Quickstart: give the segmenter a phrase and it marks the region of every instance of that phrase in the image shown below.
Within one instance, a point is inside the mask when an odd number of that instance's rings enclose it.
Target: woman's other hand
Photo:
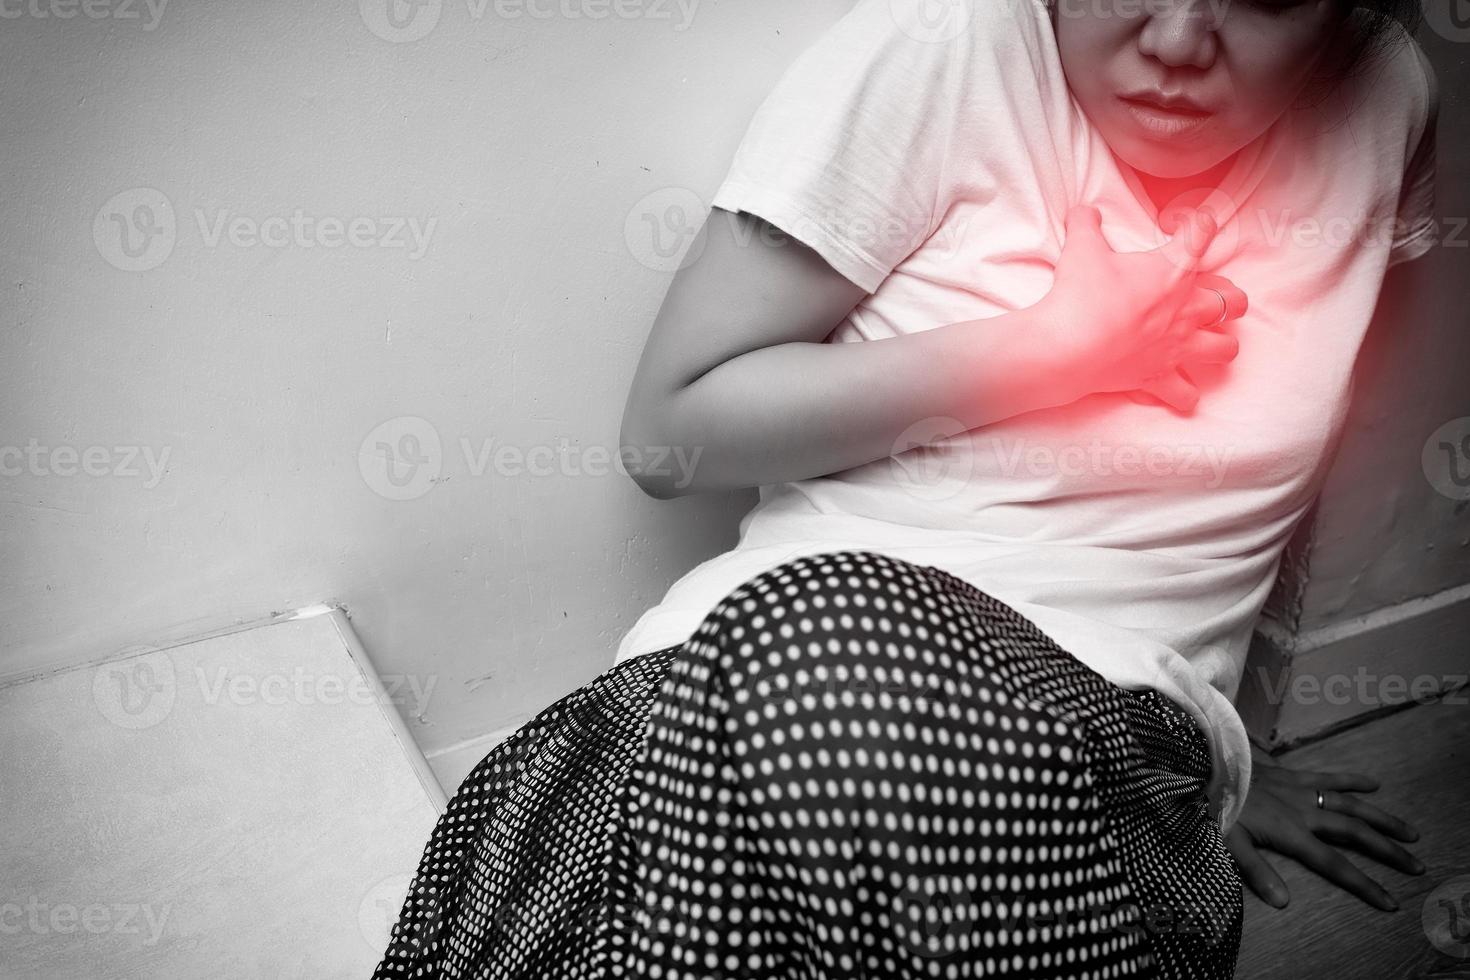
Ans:
[[[1365,774],[1295,770],[1257,757],[1243,811],[1224,839],[1245,883],[1265,902],[1279,908],[1286,905],[1290,896],[1283,881],[1259,851],[1264,847],[1292,858],[1371,905],[1388,912],[1398,909],[1397,902],[1384,887],[1358,869],[1335,845],[1344,845],[1408,874],[1423,874],[1425,865],[1393,840],[1414,842],[1420,833],[1405,821],[1380,810],[1352,794],[1376,791],[1379,782]],[[1325,805],[1320,810],[1316,803],[1319,789]]]
[[[1185,213],[1169,240],[1157,249],[1127,253],[1115,252],[1102,235],[1098,209],[1080,205],[1067,213],[1066,238],[1056,266],[1053,288],[1041,302],[1057,335],[1049,340],[1065,351],[1076,378],[1069,379],[1079,393],[1144,391],[1181,411],[1192,411],[1199,398],[1198,390],[1177,368],[1186,363],[1225,363],[1234,359],[1240,347],[1235,337],[1216,328],[1244,314],[1248,304],[1244,293],[1225,277],[1197,273],[1197,265],[1217,230],[1213,217],[1203,210]]]

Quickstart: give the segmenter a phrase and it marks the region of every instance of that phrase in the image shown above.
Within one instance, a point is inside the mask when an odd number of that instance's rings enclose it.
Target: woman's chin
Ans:
[[[1209,146],[1166,146],[1150,140],[1124,137],[1111,145],[1115,156],[1144,178],[1162,181],[1182,181],[1198,177],[1220,176],[1239,148],[1224,147],[1216,143]]]

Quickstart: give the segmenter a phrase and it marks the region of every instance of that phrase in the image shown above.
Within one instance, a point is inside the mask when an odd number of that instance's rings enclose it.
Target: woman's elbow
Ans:
[[[625,412],[619,436],[619,450],[624,469],[643,492],[653,498],[663,500],[671,499],[693,493],[692,473],[685,473],[681,467],[673,465],[674,461],[685,459],[687,454],[676,450],[669,439],[661,437],[657,427],[649,424],[647,410],[640,410],[631,405]]]
[[[627,468],[632,479],[646,495],[655,499],[666,500],[682,496],[690,492],[689,488],[679,486],[668,474],[627,463]],[[624,449],[626,455],[628,448],[625,444]]]

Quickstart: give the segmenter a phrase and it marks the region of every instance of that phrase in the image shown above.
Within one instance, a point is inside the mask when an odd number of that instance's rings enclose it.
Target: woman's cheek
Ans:
[[[1258,12],[1251,16],[1242,4],[1232,8],[1232,19],[1221,31],[1233,78],[1237,83],[1248,82],[1249,95],[1267,103],[1290,104],[1293,98],[1283,98],[1283,92],[1293,96],[1309,78],[1333,33],[1331,3],[1325,1],[1317,4],[1305,4],[1278,16]]]

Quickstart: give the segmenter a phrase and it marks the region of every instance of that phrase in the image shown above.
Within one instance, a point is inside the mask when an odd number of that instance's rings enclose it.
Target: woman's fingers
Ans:
[[[1392,815],[1356,797],[1334,792],[1328,804],[1330,809],[1359,819],[1386,835],[1407,842],[1418,841],[1420,833],[1408,822]]]
[[[1199,328],[1218,328],[1228,321],[1228,303],[1222,303],[1222,296],[1212,289],[1194,289],[1180,309],[1178,315],[1178,320]]]
[[[1242,879],[1259,898],[1277,908],[1284,907],[1289,900],[1289,893],[1283,881],[1251,840],[1248,832],[1238,822],[1226,835],[1225,844],[1235,861]]]
[[[1206,209],[1195,209],[1180,215],[1178,226],[1169,231],[1172,237],[1157,249],[1182,273],[1192,272],[1218,231],[1214,216]]]
[[[1211,329],[1222,327],[1226,323],[1239,317],[1243,311],[1244,303],[1238,298],[1214,287],[1201,287],[1194,289],[1179,311],[1179,319],[1202,328]]]
[[[1382,835],[1375,829],[1357,818],[1333,811],[1317,811],[1311,822],[1312,830],[1320,839],[1339,845],[1351,847],[1387,866],[1395,868],[1408,874],[1420,874],[1425,870],[1423,864],[1409,852]]]
[[[1107,243],[1101,231],[1101,213],[1096,207],[1085,205],[1076,205],[1070,209],[1064,217],[1066,240],[1068,247],[1074,249],[1079,246],[1094,249]]]
[[[1173,370],[1143,385],[1140,390],[1156,398],[1178,411],[1187,413],[1192,411],[1199,401],[1199,390],[1181,374],[1177,370]]]
[[[1205,292],[1212,304],[1212,313],[1206,323],[1218,319],[1220,306],[1219,297],[1208,290],[1216,290],[1224,297],[1228,320],[1241,318],[1248,311],[1249,305],[1247,294],[1226,277],[1209,273],[1198,273],[1195,277],[1194,284],[1198,289]]]
[[[1276,849],[1300,862],[1321,876],[1372,905],[1386,911],[1397,910],[1398,904],[1384,888],[1353,865],[1345,855],[1320,840],[1301,825],[1295,825],[1272,845]]]
[[[1235,359],[1239,352],[1239,340],[1232,335],[1208,330],[1199,330],[1189,337],[1184,343],[1179,359],[1181,363],[1227,363]]]

